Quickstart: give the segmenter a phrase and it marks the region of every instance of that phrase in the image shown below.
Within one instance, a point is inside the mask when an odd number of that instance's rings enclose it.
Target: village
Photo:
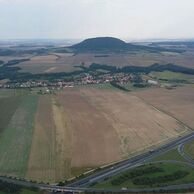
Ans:
[[[136,75],[131,73],[122,73],[108,74],[104,74],[99,76],[95,76],[91,74],[87,73],[85,73],[79,76],[80,77],[73,78],[73,82],[72,80],[69,81],[61,79],[56,80],[52,81],[44,80],[30,80],[26,82],[13,82],[15,83],[10,82],[4,83],[0,83],[0,88],[12,89],[21,88],[37,88],[46,87],[54,89],[68,88],[69,87],[70,88],[81,85],[98,84],[110,83],[114,81],[115,82],[121,85],[123,85],[129,83],[146,83],[150,85],[156,86],[160,86],[159,82],[156,80],[151,79],[147,76]]]

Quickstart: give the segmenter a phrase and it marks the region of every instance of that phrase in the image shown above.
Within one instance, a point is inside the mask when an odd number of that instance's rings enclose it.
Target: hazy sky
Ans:
[[[194,38],[194,0],[0,0],[0,39],[12,39],[45,38],[79,38],[77,39],[83,38],[101,36],[114,36],[119,38],[128,39],[166,38]]]

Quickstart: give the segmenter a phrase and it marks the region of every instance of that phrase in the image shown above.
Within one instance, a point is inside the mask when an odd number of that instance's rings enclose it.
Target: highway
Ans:
[[[117,164],[110,168],[105,169],[88,176],[87,177],[80,180],[74,182],[70,184],[67,185],[70,187],[86,187],[91,184],[100,181],[104,180],[104,179],[112,176],[139,165],[145,163],[149,162],[149,160],[153,159],[153,158],[174,148],[181,144],[185,144],[185,143],[190,141],[194,139],[194,132],[191,133],[182,137],[180,137],[164,145],[153,150],[128,159]]]
[[[187,153],[184,151],[184,144],[180,144],[178,147],[178,151],[181,156],[187,161],[194,166],[194,161],[192,157]]]
[[[142,164],[144,163],[148,163],[151,159],[171,150],[172,149],[176,148],[178,145],[182,150],[181,146],[190,141],[194,140],[194,132],[191,133],[186,135],[178,138],[166,144],[155,149],[139,155],[118,163],[111,167],[106,168],[101,170],[86,177],[82,179],[76,181],[65,186],[61,186],[42,184],[34,183],[26,181],[18,180],[1,176],[0,175],[0,180],[11,183],[17,184],[22,186],[31,187],[35,187],[44,190],[56,191],[79,192],[85,191],[94,192],[104,191],[105,193],[106,191],[113,192],[138,192],[167,190],[182,189],[190,188],[194,189],[194,184],[187,184],[175,185],[163,187],[147,189],[131,189],[123,190],[123,191],[119,189],[100,189],[88,188],[89,185],[97,182],[102,181],[106,178],[110,177],[129,169]]]

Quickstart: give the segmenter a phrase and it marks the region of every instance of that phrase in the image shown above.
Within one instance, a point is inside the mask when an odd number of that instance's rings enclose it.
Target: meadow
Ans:
[[[181,82],[179,81],[185,82],[183,81],[190,83],[194,83],[194,75],[189,75],[181,73],[166,71],[162,71],[164,72],[151,72],[149,75],[154,78],[161,80],[173,82],[173,81],[176,82]]]
[[[8,125],[7,125],[3,131],[0,136],[0,153],[1,157],[0,162],[0,170],[1,174],[9,174],[15,176],[24,177],[26,172],[27,168],[29,153],[31,146],[32,137],[33,131],[34,119],[34,114],[36,110],[36,105],[37,97],[33,96],[24,96],[26,97],[22,97],[21,102],[17,109],[15,111],[10,120]],[[4,114],[6,118],[6,116],[8,115]]]

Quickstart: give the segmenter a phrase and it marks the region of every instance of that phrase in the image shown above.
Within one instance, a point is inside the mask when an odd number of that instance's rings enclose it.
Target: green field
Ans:
[[[188,155],[192,157],[193,160],[194,158],[194,141],[191,142],[187,144],[185,144],[184,149],[184,151],[188,154],[190,154]]]
[[[29,90],[27,89],[0,89],[0,98],[4,98],[11,97],[21,96],[29,94]]]
[[[123,87],[130,91],[140,91],[144,90],[149,89],[149,86],[141,87],[135,87],[134,84],[129,82],[129,83],[121,85],[123,86]]]
[[[103,83],[101,84],[91,84],[76,86],[77,87],[89,88],[102,89],[108,89],[113,90],[117,88],[115,88],[109,83]]]
[[[118,175],[110,178],[104,181],[105,182],[98,183],[91,185],[91,187],[96,188],[144,188],[157,187],[167,185],[179,184],[186,183],[190,183],[194,181],[194,170],[190,167],[183,164],[167,163],[157,163],[153,164],[149,164],[134,168]]]
[[[172,160],[181,161],[185,162],[185,159],[179,154],[177,149],[172,149],[174,150],[171,150],[159,156],[155,157],[152,161],[157,161]]]
[[[17,192],[10,192],[4,191],[0,191],[0,194],[10,194],[8,193],[13,194],[43,194],[43,192],[39,191],[35,191],[28,189],[21,189],[21,191]]]
[[[97,89],[112,90],[116,90],[121,91],[121,90],[115,87],[114,87],[109,83],[103,83],[101,84],[90,84],[78,86],[77,87],[93,88]],[[144,88],[138,87],[134,87],[133,83],[129,83],[121,85],[122,87],[130,91],[138,91],[147,89],[150,87],[142,87]]]
[[[169,71],[165,71],[161,72],[152,72],[149,74],[150,76],[155,78],[158,79],[167,80],[173,82],[174,80],[174,82],[178,81],[176,82],[181,81],[186,81],[190,83],[193,83],[194,81],[194,75],[190,75],[186,74],[173,72]]]
[[[17,96],[16,97],[14,96],[15,97],[0,98],[0,111],[1,109],[0,114],[0,134],[2,133],[4,129],[8,126],[9,122],[19,105],[21,101],[21,97]]]
[[[10,116],[14,111],[14,113],[10,120],[8,125],[3,130],[0,136],[0,174],[8,174],[10,175],[24,177],[26,172],[28,161],[29,153],[31,145],[32,133],[33,135],[34,116],[36,109],[38,97],[31,95],[20,96],[21,102],[16,106],[18,106],[16,110],[9,108]],[[2,117],[6,119],[6,125],[8,120],[8,119],[6,114]],[[9,103],[8,107],[11,106]],[[6,112],[8,112],[7,110],[6,108]]]

